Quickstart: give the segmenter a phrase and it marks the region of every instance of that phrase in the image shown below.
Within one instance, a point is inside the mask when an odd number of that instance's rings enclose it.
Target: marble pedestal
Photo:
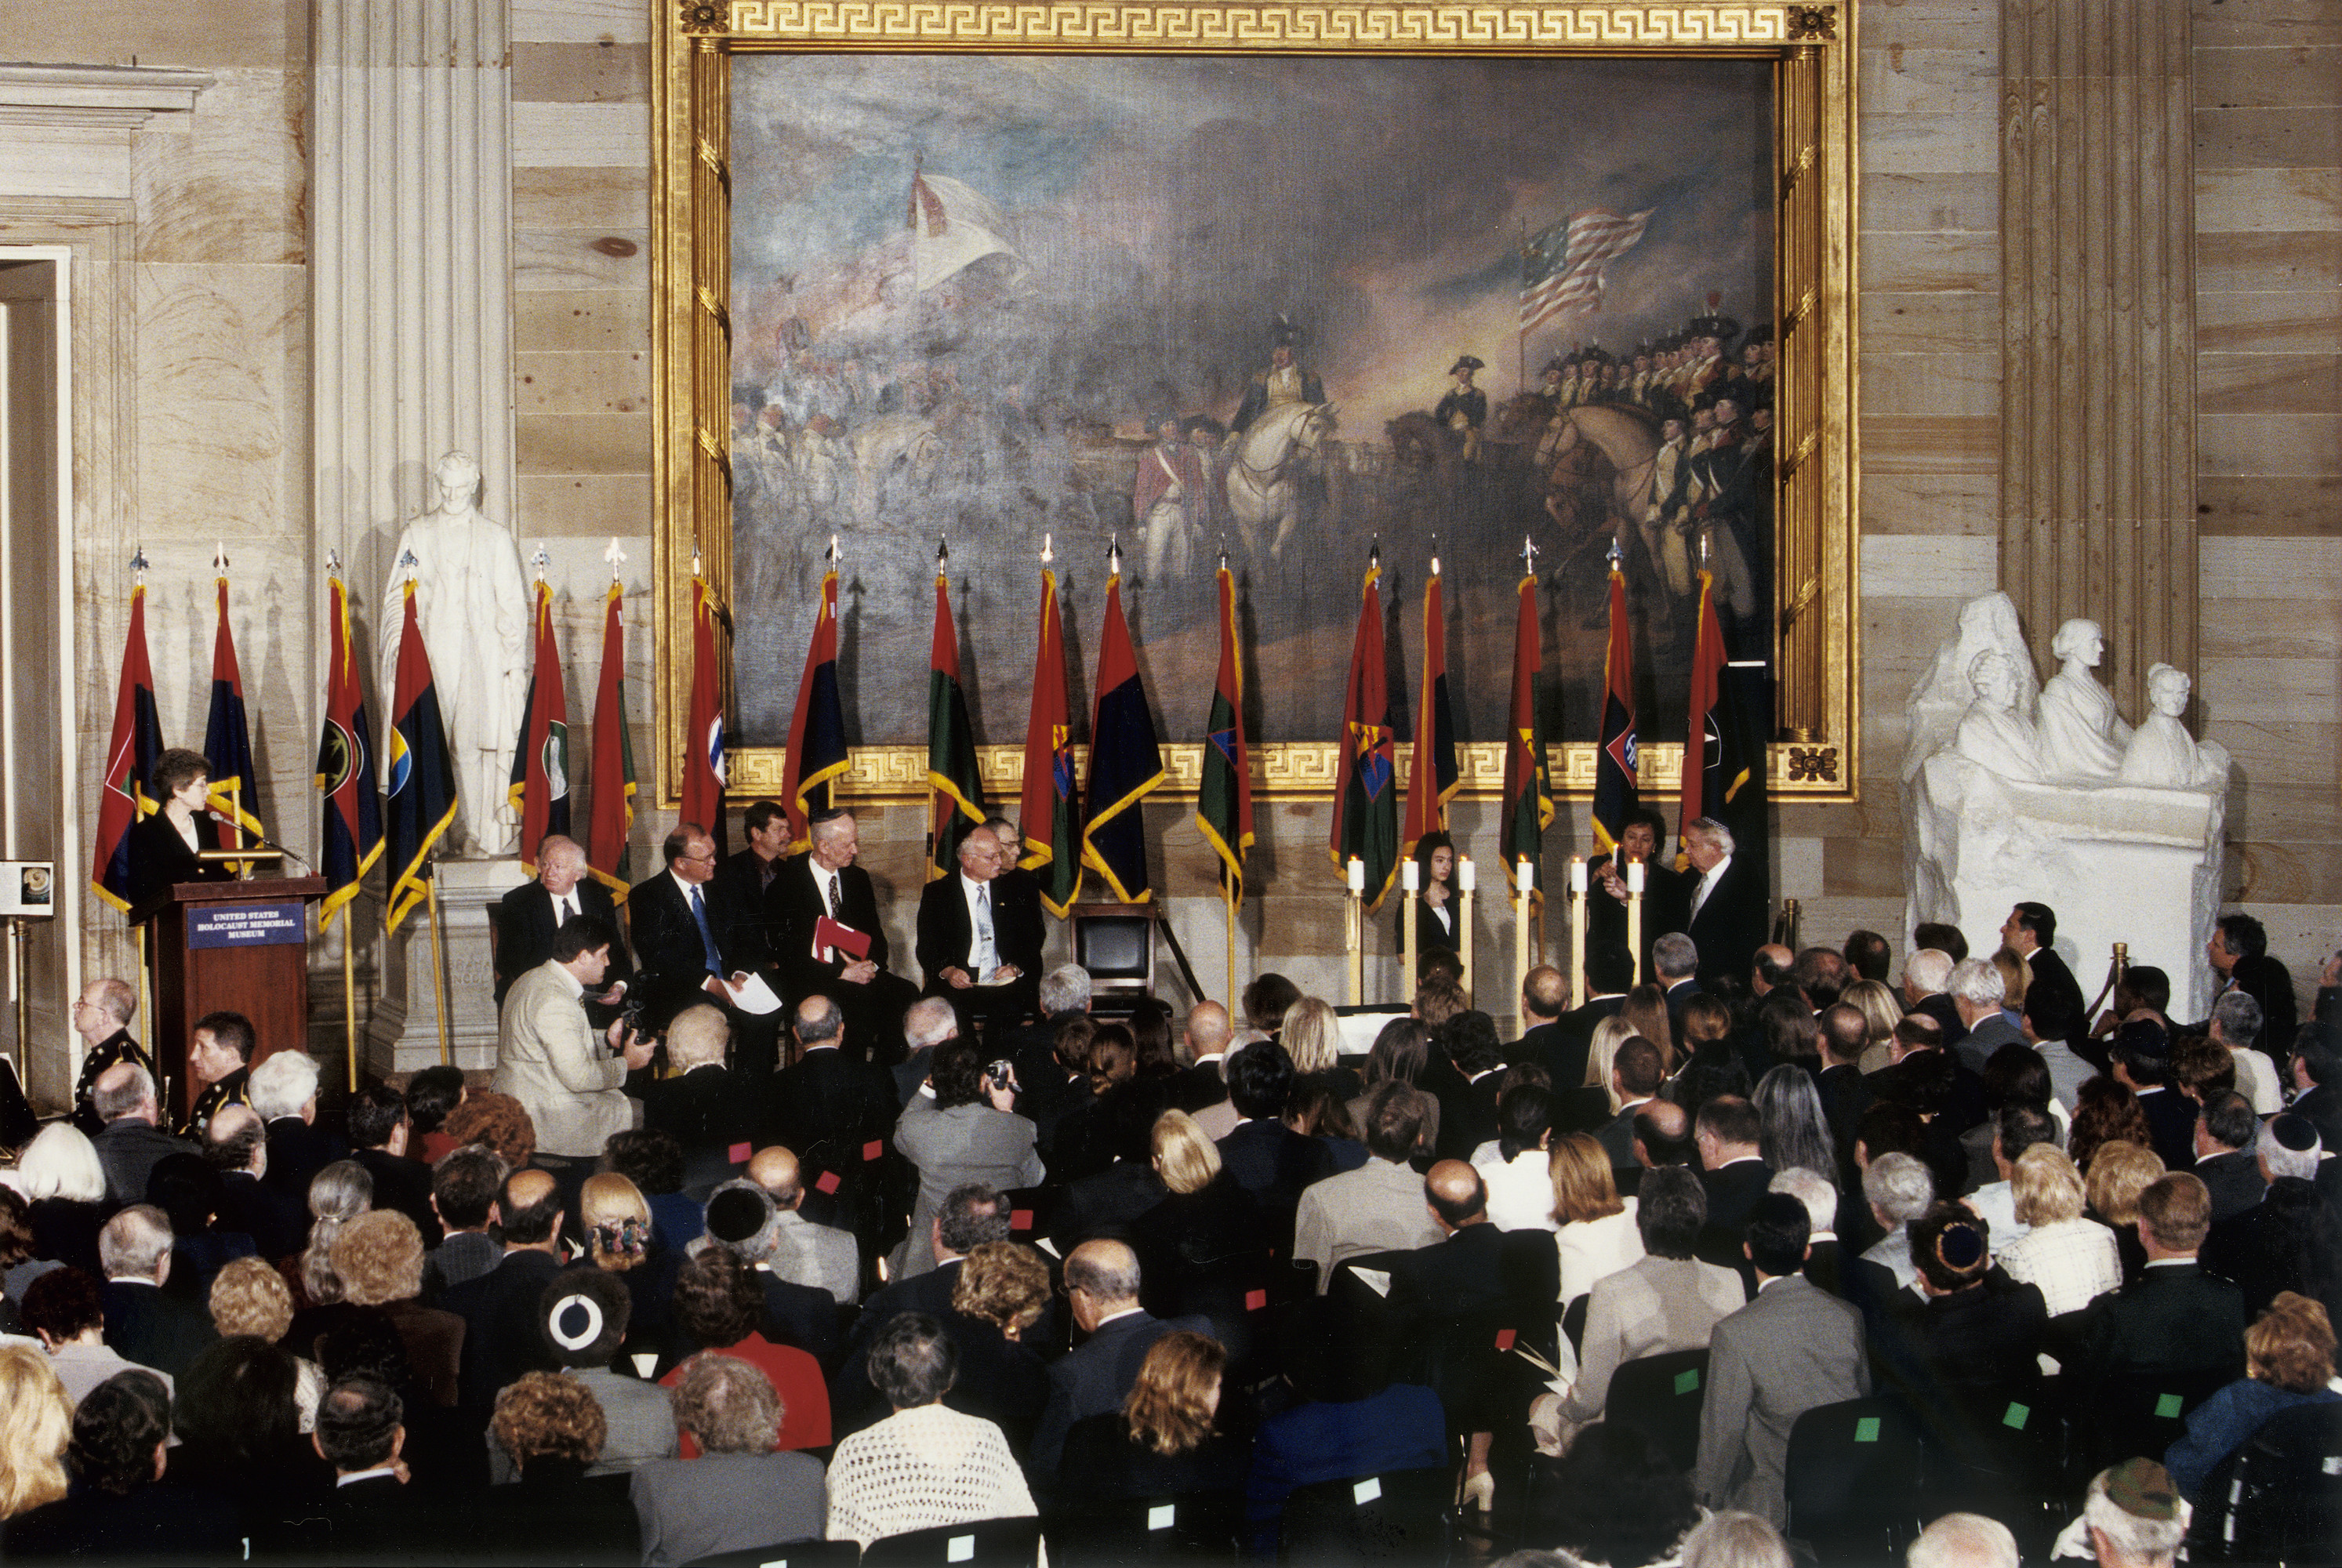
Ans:
[[[487,860],[444,860],[434,864],[438,884],[442,952],[446,971],[449,1041],[454,1064],[467,1070],[492,1070],[496,1061],[497,1024],[487,909],[506,891],[529,880],[516,857]],[[387,944],[384,993],[366,1030],[366,1066],[376,1074],[405,1074],[439,1063],[437,1014],[430,984],[431,944],[428,924],[418,908]]]
[[[2030,900],[2049,904],[2057,914],[2057,948],[2090,1001],[2104,984],[2114,942],[2127,942],[2131,964],[2160,966],[2172,979],[2171,1016],[2178,1023],[2207,1015],[2213,981],[2205,950],[2219,904],[2217,883],[2225,814],[2225,795],[2189,790],[2028,784],[2006,778],[1946,750],[1927,758],[1911,782],[1906,851],[1910,902],[1904,929],[1934,920],[1957,925],[1974,954],[1988,954],[2001,945],[1999,930],[2016,903]]]

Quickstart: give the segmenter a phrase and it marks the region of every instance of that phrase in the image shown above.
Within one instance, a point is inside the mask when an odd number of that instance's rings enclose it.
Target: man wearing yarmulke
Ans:
[[[2054,1557],[2092,1559],[2103,1568],[2166,1568],[2174,1563],[2192,1515],[2189,1504],[2181,1498],[2164,1465],[2147,1458],[2134,1457],[2099,1473],[2090,1482],[2082,1516],[2059,1535],[2053,1553]]]

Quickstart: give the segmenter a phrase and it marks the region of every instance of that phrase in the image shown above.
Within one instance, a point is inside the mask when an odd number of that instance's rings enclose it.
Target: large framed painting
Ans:
[[[1396,734],[1408,736],[1425,580],[1437,561],[1446,604],[1447,677],[1469,792],[1497,790],[1523,566],[1540,585],[1546,734],[1563,788],[1591,786],[1613,557],[1626,582],[1646,790],[1675,785],[1703,571],[1732,657],[1772,667],[1773,789],[1785,798],[1851,799],[1857,770],[1852,5],[1049,5],[715,1],[681,5],[664,30],[657,100],[659,731],[666,795],[680,784],[691,564],[696,554],[730,636],[733,793],[771,793],[831,550],[839,569],[838,674],[854,764],[841,793],[878,799],[924,789],[928,651],[941,546],[985,773],[1007,794],[1019,768],[1043,562],[1056,571],[1077,710],[1083,710],[1111,551],[1175,788],[1195,784],[1217,653],[1216,566],[1235,575],[1256,788],[1293,798],[1328,789],[1362,574],[1379,560]]]

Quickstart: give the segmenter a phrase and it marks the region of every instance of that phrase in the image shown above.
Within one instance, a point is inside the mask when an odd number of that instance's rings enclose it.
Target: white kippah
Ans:
[[[564,1296],[554,1306],[547,1319],[548,1333],[553,1341],[564,1350],[574,1352],[592,1343],[599,1338],[603,1330],[603,1314],[599,1304],[589,1296],[581,1293]],[[582,1332],[574,1334],[565,1331],[562,1321],[573,1306],[582,1308],[586,1314],[586,1325]]]

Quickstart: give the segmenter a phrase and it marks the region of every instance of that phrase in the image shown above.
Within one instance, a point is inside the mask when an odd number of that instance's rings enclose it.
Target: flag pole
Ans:
[[[1232,890],[1224,882],[1224,905],[1226,964],[1226,1004],[1233,1017],[1237,1001],[1236,939],[1236,906]]]
[[[426,910],[431,948],[433,986],[440,1062],[442,1065],[452,1065],[446,995],[435,874],[426,880]]]
[[[345,995],[346,1081],[349,1092],[355,1094],[358,1086],[358,1072],[355,1021],[354,963],[352,951],[354,926],[345,909],[342,964]]]
[[[1473,918],[1476,884],[1476,869],[1471,857],[1459,855],[1456,859],[1458,905],[1457,920],[1460,946],[1459,957],[1462,972],[1458,982],[1466,994],[1468,1006],[1476,995],[1476,978],[1474,964],[1474,928]]]

